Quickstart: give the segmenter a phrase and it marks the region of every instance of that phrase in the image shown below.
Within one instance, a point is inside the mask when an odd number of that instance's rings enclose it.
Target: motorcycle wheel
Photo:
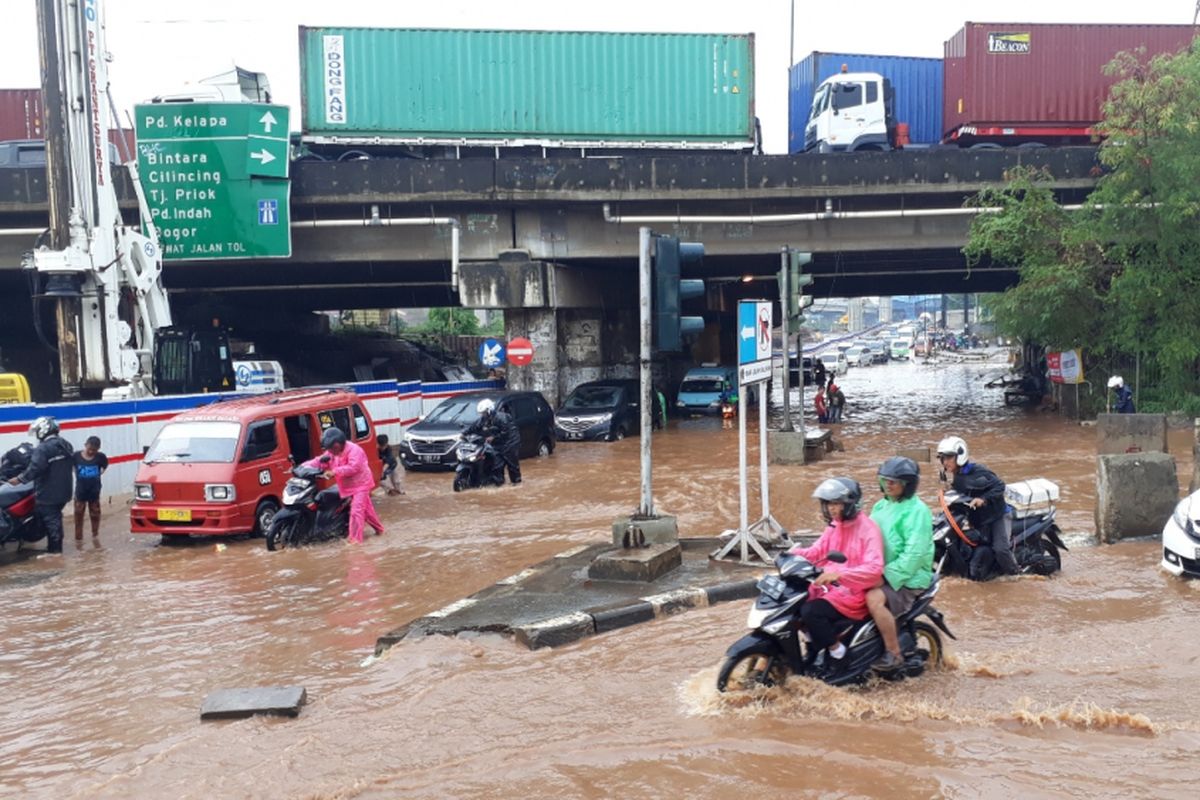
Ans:
[[[455,476],[453,483],[453,492],[460,492],[468,485],[468,480],[462,473]]]
[[[1044,571],[1035,569],[1039,574],[1050,575],[1055,573],[1061,570],[1061,555],[1056,547],[1050,542],[1043,539],[1039,541],[1040,550],[1039,559],[1048,559],[1042,563],[1052,568]]]
[[[266,544],[268,551],[274,551],[294,545],[294,532],[297,523],[296,519],[274,520],[265,537]]]
[[[758,686],[769,687],[784,685],[787,675],[786,669],[777,663],[766,673],[758,672],[757,665],[759,659],[768,657],[755,653],[728,657],[720,668],[717,679],[717,691],[723,693],[729,691],[747,691]]]
[[[914,677],[927,668],[940,668],[944,662],[944,648],[940,633],[934,626],[923,621],[919,621],[913,624],[913,632],[917,654],[923,659],[920,667],[911,667],[907,670],[910,676]]]

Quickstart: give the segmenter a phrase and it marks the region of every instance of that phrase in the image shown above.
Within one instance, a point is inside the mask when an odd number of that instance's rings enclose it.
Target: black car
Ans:
[[[636,380],[614,379],[581,384],[572,391],[555,415],[555,431],[560,441],[581,440],[598,440],[617,441],[628,435],[640,432],[641,427],[640,382]],[[652,418],[654,428],[661,425],[661,409],[657,391],[653,391]]]
[[[432,410],[429,415],[406,431],[399,444],[400,461],[406,469],[423,468],[453,468],[457,463],[455,448],[463,430],[478,419],[477,404],[486,397],[494,401],[498,410],[504,411],[513,417],[520,431],[521,441],[519,455],[522,459],[552,454],[555,445],[554,418],[550,406],[540,393],[529,391],[501,391],[492,390],[465,393],[446,399]]]

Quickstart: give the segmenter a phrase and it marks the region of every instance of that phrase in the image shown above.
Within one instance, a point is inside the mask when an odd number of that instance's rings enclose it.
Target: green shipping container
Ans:
[[[747,149],[755,143],[753,35],[300,27],[302,137],[308,142],[356,144],[541,145]]]

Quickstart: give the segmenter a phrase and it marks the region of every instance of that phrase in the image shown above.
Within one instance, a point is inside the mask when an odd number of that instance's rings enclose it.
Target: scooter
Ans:
[[[457,463],[453,483],[453,491],[459,492],[465,489],[478,488],[491,485],[502,485],[502,480],[498,482],[493,477],[498,456],[491,443],[482,436],[473,434],[465,436],[456,448]]]
[[[750,611],[747,624],[752,631],[728,648],[717,678],[717,689],[721,692],[751,689],[756,686],[782,685],[790,674],[813,677],[835,686],[862,683],[873,674],[872,666],[884,653],[883,641],[871,619],[846,623],[840,638],[848,650],[842,659],[826,658],[824,651],[816,653],[801,622],[801,611],[808,598],[808,587],[822,572],[820,566],[796,555],[782,553],[775,559],[778,575],[767,575],[758,582],[759,596]],[[940,632],[956,640],[932,602],[940,589],[936,573],[931,584],[907,612],[896,619],[897,629],[905,664],[897,671],[880,674],[886,678],[918,677],[927,667],[941,665],[944,651]],[[842,553],[831,551],[823,562],[845,563],[846,557]]]
[[[324,472],[322,468],[299,465],[291,469],[293,477],[287,481],[283,494],[283,507],[275,514],[266,536],[267,549],[271,551],[347,536],[351,499],[341,497],[335,487],[318,491],[318,480]],[[322,465],[329,460],[327,456],[322,459]]]
[[[970,527],[968,519],[969,498],[952,491],[939,493],[940,510],[934,517],[935,564],[937,573],[964,577],[978,581],[986,581],[1000,574],[991,545],[980,532]],[[1069,550],[1060,537],[1061,532],[1055,522],[1056,508],[1050,503],[1045,510],[1020,517],[1013,516],[1011,546],[1014,557],[1021,571],[1048,576],[1061,570],[1061,552]]]
[[[6,482],[0,483],[0,548],[14,541],[19,544],[36,542],[46,536],[35,516],[35,484],[31,482],[13,485]]]

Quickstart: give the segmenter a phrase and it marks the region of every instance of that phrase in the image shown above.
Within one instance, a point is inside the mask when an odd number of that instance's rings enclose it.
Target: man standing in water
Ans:
[[[1011,535],[1012,523],[1007,511],[1005,496],[1005,483],[993,472],[981,465],[970,461],[967,443],[960,437],[953,436],[943,439],[938,446],[938,458],[945,475],[952,483],[953,489],[961,495],[970,498],[968,517],[971,526],[989,539],[998,569],[1004,574],[1016,574],[1019,570],[1011,548]]]

